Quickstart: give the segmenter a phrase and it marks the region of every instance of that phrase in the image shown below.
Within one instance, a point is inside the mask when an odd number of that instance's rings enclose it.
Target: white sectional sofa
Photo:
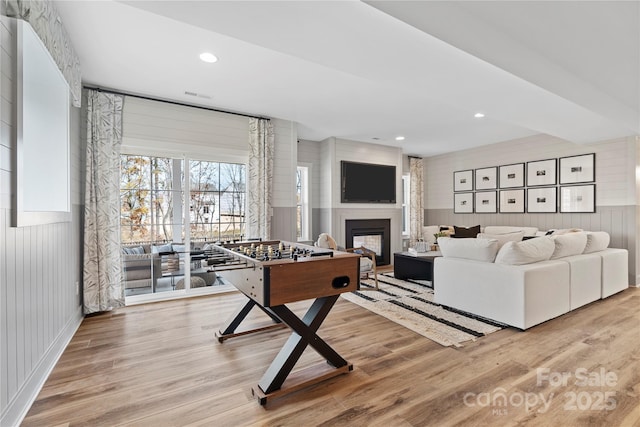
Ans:
[[[524,330],[592,302],[607,297],[628,287],[628,250],[608,248],[609,236],[603,232],[579,232],[546,236],[531,227],[485,227],[484,233],[475,238],[439,238],[438,243],[443,256],[434,260],[434,302],[510,325]],[[522,241],[522,234],[537,237]]]

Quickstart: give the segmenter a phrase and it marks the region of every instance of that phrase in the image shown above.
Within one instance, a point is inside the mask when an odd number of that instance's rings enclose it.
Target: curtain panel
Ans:
[[[246,213],[247,217],[246,226],[246,238],[260,238],[267,240],[271,238],[272,194],[272,182],[274,155],[274,133],[273,124],[267,119],[249,118],[249,157],[247,171],[247,202]]]
[[[410,173],[410,243],[410,247],[415,247],[417,242],[423,239],[422,232],[424,223],[423,188],[424,162],[423,164],[423,158],[409,157]]]
[[[121,260],[120,220],[120,158],[122,139],[122,117],[124,97],[120,95],[87,90],[87,136],[84,235],[83,297],[85,314],[107,311],[123,306],[125,301]]]
[[[53,3],[48,0],[5,0],[5,8],[7,16],[24,20],[30,24],[49,52],[69,85],[72,98],[72,102],[75,107],[81,107],[81,74],[79,58],[75,52],[57,11]]]

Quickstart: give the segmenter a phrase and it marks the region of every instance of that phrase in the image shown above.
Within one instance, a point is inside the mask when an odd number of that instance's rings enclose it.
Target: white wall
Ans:
[[[545,135],[530,137],[427,158],[425,160],[425,224],[486,225],[515,225],[534,226],[542,229],[576,227],[591,230],[603,230],[611,233],[611,247],[627,248],[630,253],[630,283],[638,283],[638,277],[638,229],[640,219],[636,213],[638,204],[637,197],[636,170],[638,163],[639,143],[635,137],[626,138],[589,144],[579,145]],[[453,214],[453,172],[457,171],[578,155],[596,153],[596,212],[588,214],[549,213],[545,214]]]
[[[313,164],[314,196],[312,200],[313,218],[313,239],[317,238],[319,233],[326,232],[332,235],[340,246],[345,246],[345,220],[350,219],[368,219],[389,218],[391,222],[391,253],[400,251],[402,246],[401,229],[401,202],[399,196],[396,204],[358,204],[340,203],[340,162],[343,160],[396,166],[396,194],[401,195],[401,179],[403,167],[403,160],[402,153],[400,148],[334,138],[329,138],[320,142],[301,142],[298,154],[298,161],[309,163]]]
[[[249,126],[247,117],[187,106],[127,96],[123,108],[123,152],[135,154],[164,153],[178,155],[184,155],[203,160],[246,163],[248,156],[248,142]]]
[[[1,125],[0,142],[0,239],[0,425],[15,426],[26,412],[57,360],[79,325],[82,318],[79,292],[81,276],[82,238],[84,147],[80,140],[80,109],[71,108],[71,134],[70,145],[72,222],[15,228],[11,226],[11,191],[16,132],[14,110],[16,88],[15,75],[15,20],[2,15],[0,26],[0,67],[1,71],[0,108]]]
[[[271,238],[295,242],[296,238],[296,182],[297,160],[297,127],[295,123],[286,120],[272,119],[274,127],[275,139],[274,167],[273,178],[273,192],[272,209],[273,207]]]
[[[596,153],[596,198],[598,206],[615,206],[635,204],[635,189],[628,177],[635,174],[635,150],[633,142],[628,139],[578,145],[548,136],[539,135],[530,137],[427,158],[425,162],[425,205],[427,209],[453,209],[453,175],[454,171],[503,165],[591,153]]]

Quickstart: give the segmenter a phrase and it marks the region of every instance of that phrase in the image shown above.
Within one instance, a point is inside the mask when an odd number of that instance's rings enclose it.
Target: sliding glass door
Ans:
[[[187,292],[192,289],[218,285],[222,283],[207,262],[207,245],[220,241],[243,239],[245,227],[245,165],[176,158],[125,154],[121,158],[121,206],[120,211],[124,286],[127,297],[173,291]],[[185,165],[188,165],[188,179],[185,179]]]

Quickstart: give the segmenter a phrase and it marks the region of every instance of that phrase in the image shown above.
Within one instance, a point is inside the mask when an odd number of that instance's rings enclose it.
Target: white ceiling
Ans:
[[[332,136],[341,138],[403,147],[403,153],[427,156],[543,133],[581,144],[640,133],[640,1],[366,1],[59,1],[55,3],[80,59],[84,83],[125,92],[298,122],[298,138],[317,141]],[[208,50],[220,58],[214,65],[201,62],[197,55]],[[486,113],[485,119],[473,118],[475,112]],[[395,142],[396,135],[405,135],[405,141]]]

